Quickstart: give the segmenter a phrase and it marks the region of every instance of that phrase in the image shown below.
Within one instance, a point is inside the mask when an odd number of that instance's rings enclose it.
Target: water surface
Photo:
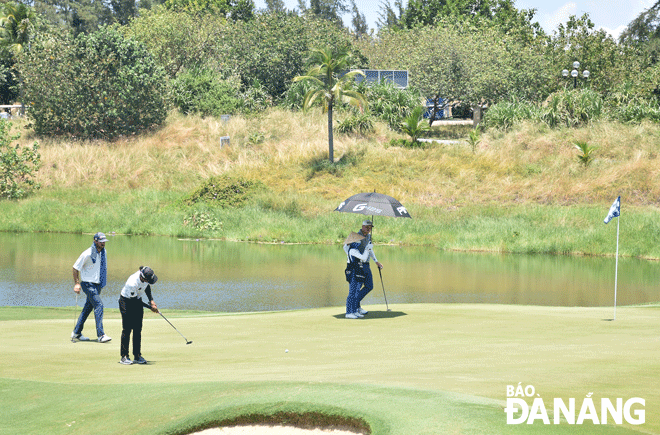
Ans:
[[[107,247],[109,271],[108,284],[101,294],[107,307],[116,308],[118,295],[126,279],[141,265],[152,266],[159,278],[153,293],[160,307],[170,309],[194,309],[230,312],[239,312],[344,306],[348,287],[343,277],[345,255],[340,245],[273,245],[202,240],[181,240],[165,237],[109,236]],[[365,307],[384,304],[383,287],[390,307],[405,303],[484,303],[559,306],[612,306],[614,302],[615,258],[608,258],[442,252],[432,248],[379,246],[376,238],[376,254],[385,267],[382,272],[382,282],[374,264],[375,289],[364,300]],[[73,306],[76,302],[73,291],[72,266],[80,253],[92,243],[92,235],[0,233],[0,306]],[[617,306],[660,302],[660,263],[619,258]]]

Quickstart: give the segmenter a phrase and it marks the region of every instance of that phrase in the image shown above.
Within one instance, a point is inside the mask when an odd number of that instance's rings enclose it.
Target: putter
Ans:
[[[388,312],[391,311],[391,310],[388,305],[386,296],[383,282],[381,269],[379,268],[378,268],[381,281],[381,283],[385,300],[386,304],[386,307]]]
[[[162,318],[168,322],[184,339],[186,341],[186,345],[188,345],[192,343],[192,341],[188,340],[187,339],[168,319],[158,310],[158,314],[160,314]],[[147,304],[144,302],[142,302],[143,305],[148,308],[151,309],[151,306]]]

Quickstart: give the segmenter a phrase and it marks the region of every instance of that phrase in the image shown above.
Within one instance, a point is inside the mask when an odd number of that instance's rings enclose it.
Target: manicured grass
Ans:
[[[152,363],[146,366],[118,365],[121,321],[116,310],[106,310],[105,332],[114,338],[110,343],[70,343],[69,337],[77,311],[73,307],[56,309],[11,307],[0,308],[3,362],[0,368],[0,404],[3,410],[0,433],[41,434],[179,434],[247,415],[335,415],[366,422],[375,434],[598,434],[660,433],[660,393],[657,382],[660,372],[660,340],[657,336],[659,307],[619,307],[614,322],[611,308],[573,308],[485,305],[396,305],[387,313],[384,306],[372,306],[370,315],[360,320],[344,320],[342,307],[283,312],[230,314],[199,312],[165,312],[169,320],[193,343],[189,346],[160,316],[146,312],[143,333],[143,354]],[[575,398],[578,408],[590,392],[594,400],[639,397],[645,399],[645,423],[640,426],[613,424],[594,426],[589,419],[584,425],[544,425],[539,419],[533,425],[506,425],[506,385],[532,385],[552,413],[552,398]],[[85,334],[94,335],[92,318],[87,322]]]

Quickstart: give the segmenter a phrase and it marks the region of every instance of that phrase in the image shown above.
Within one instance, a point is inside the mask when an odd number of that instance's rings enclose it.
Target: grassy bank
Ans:
[[[660,181],[660,127],[654,125],[597,124],[583,129],[550,130],[543,126],[523,125],[510,132],[489,132],[483,135],[475,153],[465,140],[447,144],[436,143],[413,149],[387,145],[397,135],[378,123],[375,132],[367,137],[335,136],[335,165],[327,164],[327,124],[321,112],[305,114],[274,110],[257,119],[232,118],[229,122],[171,115],[166,126],[151,135],[114,142],[79,143],[67,141],[42,141],[24,132],[21,142],[40,141],[43,165],[37,176],[43,188],[24,201],[0,201],[0,231],[108,232],[292,243],[337,243],[359,224],[360,216],[332,212],[340,202],[355,193],[374,190],[398,198],[412,214],[413,220],[384,219],[377,223],[376,240],[387,243],[430,245],[443,249],[530,253],[613,255],[616,248],[616,222],[605,227],[602,221],[615,197],[622,195],[621,240],[620,255],[660,259]],[[180,200],[210,177],[220,175],[261,183],[262,188],[255,191],[241,207],[224,207],[212,202],[181,206]],[[575,145],[578,140],[595,147],[593,163],[586,167],[580,163]],[[432,136],[456,138],[466,131],[443,127]],[[220,147],[220,136],[231,136],[231,146]]]
[[[660,433],[660,392],[655,388],[660,371],[657,331],[657,307],[620,307],[613,322],[610,309],[513,306],[412,304],[396,306],[388,313],[383,306],[373,306],[367,318],[355,321],[344,320],[342,307],[287,312],[231,314],[191,312],[165,314],[193,343],[187,347],[181,337],[157,315],[146,313],[143,334],[143,353],[152,363],[146,366],[123,366],[118,364],[121,323],[117,310],[107,310],[105,328],[114,340],[107,344],[69,342],[69,335],[77,309],[67,308],[0,307],[4,359],[0,371],[0,404],[5,412],[0,424],[0,433],[43,434],[179,434],[246,416],[269,416],[285,413],[334,415],[367,423],[374,435],[443,434],[615,434]],[[507,425],[505,411],[507,385],[532,385],[545,403],[552,422],[552,398],[576,399],[576,415],[588,394],[599,405],[601,398],[645,398],[645,422],[641,425],[607,423],[596,426],[591,419],[580,425],[566,423],[544,425],[540,419],[531,424]]]

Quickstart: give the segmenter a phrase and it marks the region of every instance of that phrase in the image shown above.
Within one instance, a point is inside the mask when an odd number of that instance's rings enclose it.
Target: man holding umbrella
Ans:
[[[383,289],[387,311],[390,311],[382,282],[382,275],[381,270],[383,266],[376,258],[373,252],[373,245],[371,240],[372,220],[365,220],[359,233],[353,233],[358,239],[363,236],[364,240],[345,241],[344,247],[350,263],[355,257],[362,261],[365,266],[365,281],[356,294],[357,302],[357,315],[349,317],[355,313],[348,311],[348,300],[347,304],[347,318],[358,318],[367,312],[359,306],[361,301],[373,288],[373,280],[369,264],[369,258],[373,258],[377,265]],[[356,194],[341,202],[335,211],[367,215],[376,216],[387,216],[397,218],[411,218],[406,208],[397,200],[390,196],[374,192]]]
[[[362,224],[362,228],[358,231],[356,241],[349,244],[345,244],[344,248],[349,258],[349,262],[358,261],[361,263],[365,281],[361,282],[352,277],[349,287],[349,295],[347,299],[347,307],[346,318],[353,319],[363,317],[369,312],[361,307],[361,302],[373,288],[373,278],[369,261],[372,258],[380,270],[384,267],[377,259],[373,251],[373,244],[371,240],[371,233],[374,223],[370,220],[364,220]]]

